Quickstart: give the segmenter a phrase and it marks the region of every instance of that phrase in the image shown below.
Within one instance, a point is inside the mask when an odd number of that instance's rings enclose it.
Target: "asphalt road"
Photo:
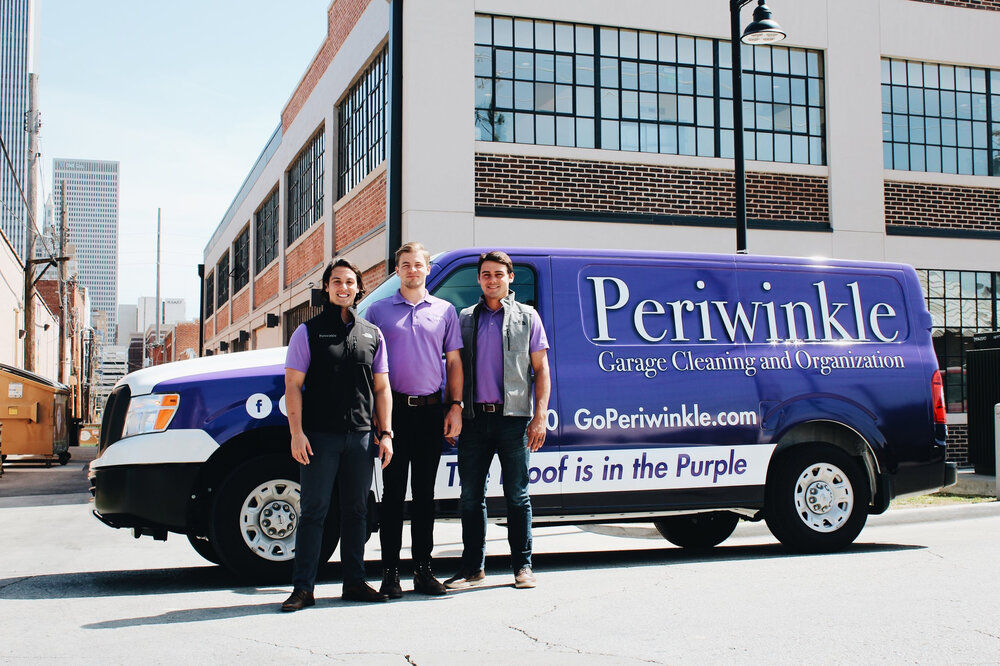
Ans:
[[[245,586],[199,558],[181,536],[160,543],[106,527],[90,516],[86,498],[67,485],[68,492],[0,497],[0,610],[0,662],[40,664],[235,662],[422,664],[579,663],[1000,663],[1000,584],[996,563],[1000,545],[1000,503],[898,510],[871,519],[855,545],[840,554],[788,556],[759,524],[741,524],[732,538],[709,553],[693,553],[669,546],[647,525],[542,528],[535,531],[537,589],[515,590],[505,564],[505,530],[490,526],[487,586],[432,599],[411,594],[388,604],[367,605],[340,601],[339,565],[329,564],[317,589],[317,607],[290,615],[276,612],[289,587]],[[457,525],[441,524],[437,531],[437,570],[448,576],[457,565],[461,534]],[[370,573],[377,576],[377,538],[369,544]],[[70,465],[45,471],[74,475]],[[14,478],[0,477],[0,492]]]

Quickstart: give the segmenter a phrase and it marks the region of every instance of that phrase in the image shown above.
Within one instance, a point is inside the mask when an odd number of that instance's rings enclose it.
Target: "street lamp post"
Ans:
[[[732,53],[734,133],[736,252],[743,254],[747,253],[746,177],[745,168],[741,49],[742,43],[755,44],[766,44],[782,40],[786,35],[774,19],[764,0],[759,0],[753,14],[753,21],[740,35],[740,10],[754,0],[730,0],[731,22],[731,45]]]

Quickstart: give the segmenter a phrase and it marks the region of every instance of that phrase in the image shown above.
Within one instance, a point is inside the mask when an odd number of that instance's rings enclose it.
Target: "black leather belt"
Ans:
[[[486,413],[502,413],[503,409],[503,403],[475,403],[475,408],[480,411]]]
[[[394,405],[398,403],[406,405],[410,407],[418,407],[441,404],[441,397],[440,393],[436,393],[423,396],[412,396],[392,391]]]

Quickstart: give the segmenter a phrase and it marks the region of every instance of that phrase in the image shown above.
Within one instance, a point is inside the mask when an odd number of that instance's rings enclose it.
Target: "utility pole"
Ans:
[[[36,348],[35,337],[34,296],[34,267],[35,229],[34,212],[36,208],[38,187],[37,183],[38,133],[39,126],[37,105],[38,99],[38,79],[36,74],[29,72],[28,109],[25,120],[25,129],[28,134],[27,208],[25,224],[26,230],[25,238],[26,244],[24,263],[25,269],[24,298],[24,369],[34,373]]]
[[[161,304],[160,303],[160,250],[161,244],[160,240],[161,224],[161,209],[158,207],[157,218],[157,241],[156,264],[156,344],[159,348],[161,344],[160,333]],[[162,360],[162,350],[161,348],[161,362]]]
[[[65,259],[68,233],[68,211],[66,195],[66,180],[61,180],[61,215],[59,249],[59,287],[60,309],[58,353],[59,357],[58,372],[59,381],[63,384],[67,383],[65,364],[65,350],[67,334],[67,297],[68,263]]]

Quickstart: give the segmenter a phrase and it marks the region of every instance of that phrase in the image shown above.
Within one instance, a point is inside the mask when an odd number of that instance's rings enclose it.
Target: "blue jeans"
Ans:
[[[374,459],[370,448],[371,432],[332,433],[306,432],[313,454],[309,465],[300,465],[300,520],[295,539],[296,552],[293,569],[293,587],[310,591],[314,589],[323,537],[324,525],[331,501],[333,486],[339,479],[340,527],[340,541],[343,581],[345,585],[365,581],[364,553],[366,538],[367,499],[371,485]]]
[[[471,573],[484,569],[485,561],[485,537],[487,518],[485,495],[488,471],[494,455],[498,455],[501,465],[501,477],[507,508],[508,538],[511,554],[511,563],[514,571],[531,566],[532,537],[531,532],[532,509],[528,488],[528,456],[526,428],[529,421],[527,417],[504,416],[498,413],[477,413],[473,419],[464,419],[458,446],[458,466],[461,479],[461,514],[463,534],[462,572]]]

